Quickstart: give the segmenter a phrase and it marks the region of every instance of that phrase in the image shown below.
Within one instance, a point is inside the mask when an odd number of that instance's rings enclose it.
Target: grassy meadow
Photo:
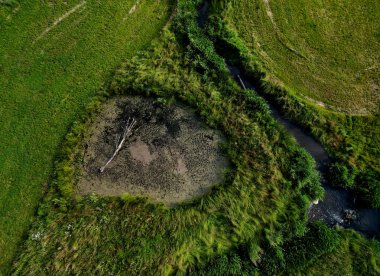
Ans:
[[[313,198],[319,198],[323,195],[313,159],[304,151],[295,142],[272,117],[267,103],[252,90],[243,91],[227,74],[222,60],[216,53],[209,40],[197,27],[195,13],[198,1],[179,1],[176,18],[173,25],[174,33],[167,30],[161,40],[155,42],[150,50],[124,63],[116,73],[103,95],[96,97],[86,109],[87,113],[71,130],[62,146],[63,154],[57,163],[53,184],[38,212],[38,216],[22,248],[13,268],[16,275],[31,274],[84,273],[142,275],[196,274],[203,275],[239,275],[243,272],[252,274],[263,273],[267,275],[287,271],[301,273],[321,257],[332,254],[337,262],[351,267],[359,263],[370,273],[376,272],[379,258],[377,241],[367,241],[359,236],[360,244],[349,237],[323,224],[307,225],[307,210]],[[75,196],[76,177],[80,174],[78,166],[88,128],[102,102],[112,96],[138,94],[158,98],[158,102],[167,103],[177,100],[192,106],[209,126],[222,130],[228,139],[223,147],[232,164],[223,183],[199,200],[170,209],[127,195],[117,198],[106,198],[93,195],[83,198]],[[345,238],[350,239],[342,248],[346,258],[341,263],[340,246]],[[352,245],[358,248],[352,251],[346,248]],[[360,252],[362,248],[369,251]]]
[[[305,274],[315,272],[323,260],[322,271],[331,272],[333,265],[354,273],[355,266],[366,269],[368,275],[379,272],[379,242],[367,240],[351,232],[328,227],[324,223],[308,224],[307,211],[312,201],[324,197],[314,159],[273,119],[267,102],[253,90],[242,90],[229,74],[224,59],[218,54],[210,37],[228,44],[232,38],[223,36],[216,29],[201,30],[197,24],[197,10],[202,0],[178,0],[174,21],[158,35],[172,11],[170,1],[139,1],[135,11],[128,15],[135,1],[124,3],[73,2],[50,5],[21,3],[20,9],[14,1],[1,7],[1,67],[0,86],[6,88],[1,101],[0,146],[1,184],[5,193],[0,195],[1,234],[0,247],[2,271],[20,275],[72,274],[163,275],[177,274],[222,275],[243,273],[273,275],[282,273]],[[122,95],[141,95],[157,99],[157,104],[168,104],[178,101],[192,107],[209,127],[221,130],[227,139],[222,146],[231,163],[222,182],[200,199],[171,208],[126,194],[120,197],[78,196],[76,190],[88,130],[104,101]],[[248,49],[236,33],[228,30],[246,65],[256,68]],[[230,4],[220,0],[213,8],[224,8],[218,15],[225,16]],[[213,22],[223,29],[228,17],[218,17]],[[31,225],[22,243],[21,235]],[[35,213],[35,208],[42,195],[44,196]]]
[[[284,115],[296,122],[307,130],[325,146],[333,162],[329,170],[330,184],[355,190],[365,204],[376,208],[380,208],[380,129],[378,93],[379,76],[377,63],[379,50],[378,28],[375,22],[380,14],[379,3],[375,1],[361,2],[343,1],[338,4],[327,1],[323,9],[320,1],[289,1],[285,2],[249,1],[213,1],[213,9],[208,32],[216,42],[221,51],[244,69],[246,76],[256,82],[260,89],[260,93],[277,105]],[[362,77],[344,79],[354,73]],[[276,22],[277,10],[281,15]],[[340,30],[344,36],[334,33]],[[325,16],[319,16],[322,11],[326,12]],[[338,43],[331,43],[338,39],[342,40]],[[311,18],[316,21],[310,26]],[[372,84],[368,88],[363,84]],[[371,97],[365,95],[372,92]],[[376,65],[370,66],[371,61]]]
[[[236,31],[250,50],[255,54],[260,63],[267,73],[267,78],[273,82],[282,86],[292,93],[319,106],[335,111],[339,111],[351,114],[370,114],[379,110],[380,100],[379,88],[380,76],[380,30],[379,26],[380,6],[379,1],[373,0],[358,1],[352,0],[337,1],[331,0],[279,0],[275,1],[267,0],[240,0],[238,1],[227,1],[232,8],[226,9],[226,20]]]
[[[167,21],[172,11],[172,0],[149,0],[139,2],[133,13],[129,14],[136,1],[89,1],[0,1],[0,8],[0,186],[0,272],[7,270],[24,233],[32,221],[36,206],[45,190],[58,148],[69,127],[100,88],[109,78],[111,74],[122,61],[131,57],[150,45],[152,39],[156,37]]]
[[[307,230],[307,209],[314,198],[320,198],[323,194],[314,162],[276,122],[271,116],[267,104],[251,90],[243,91],[225,72],[211,69],[214,60],[209,60],[207,56],[215,57],[210,47],[205,57],[199,46],[209,45],[209,41],[202,40],[194,24],[196,3],[187,1],[180,1],[174,26],[176,34],[168,30],[162,39],[156,42],[150,50],[124,63],[115,74],[103,97],[96,97],[87,109],[88,115],[73,127],[62,147],[64,153],[56,167],[56,177],[44,202],[39,208],[38,217],[14,265],[15,274],[95,273],[103,274],[156,275],[187,272],[193,267],[204,264],[215,255],[225,253],[242,243],[249,243],[251,260],[257,260],[260,256],[262,243],[279,244],[294,237],[303,235]],[[82,198],[75,196],[76,177],[80,174],[77,164],[83,151],[83,140],[99,105],[110,96],[121,95],[140,94],[158,98],[160,102],[170,102],[175,99],[192,106],[208,125],[222,130],[227,138],[224,149],[232,164],[224,181],[209,194],[194,202],[170,209],[129,196],[109,198],[90,196]]]

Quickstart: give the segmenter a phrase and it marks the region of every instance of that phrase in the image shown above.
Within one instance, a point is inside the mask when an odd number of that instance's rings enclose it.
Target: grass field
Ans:
[[[51,52],[50,60],[38,59],[48,64],[54,61],[61,66],[58,73],[45,69],[46,74],[41,74],[40,68],[46,66],[34,61],[37,82],[25,77],[16,79],[23,85],[37,88],[24,91],[25,95],[14,115],[9,118],[7,141],[14,141],[15,149],[7,154],[15,157],[13,164],[26,163],[25,169],[5,167],[9,178],[13,176],[18,181],[11,187],[23,191],[22,197],[11,189],[6,202],[10,207],[23,204],[12,217],[23,215],[26,226],[32,198],[36,201],[41,194],[40,180],[46,180],[52,161],[56,160],[50,181],[27,237],[20,247],[11,269],[3,268],[4,272],[12,271],[15,275],[98,274],[154,275],[196,272],[202,269],[226,269],[234,275],[243,271],[277,274],[284,272],[301,273],[306,266],[313,266],[304,273],[315,272],[319,265],[318,260],[324,258],[323,271],[330,271],[334,264],[346,272],[355,267],[370,274],[378,272],[379,256],[378,244],[352,234],[333,229],[322,223],[307,224],[307,212],[312,200],[322,197],[323,193],[314,161],[274,119],[265,100],[251,90],[242,90],[226,71],[224,60],[216,53],[212,42],[198,26],[196,12],[201,0],[178,0],[175,21],[148,49],[131,58],[131,51],[115,56],[113,46],[124,29],[112,31],[118,25],[112,13],[110,22],[98,18],[88,27],[93,33],[95,24],[103,22],[103,27],[115,36],[114,40],[98,35],[96,42],[84,43],[82,53],[76,46],[70,50],[70,54],[81,53],[93,62],[75,57],[70,64],[83,63],[83,70],[93,70],[82,77],[76,69],[72,74],[78,77],[74,94],[62,89],[50,94],[43,89],[46,75],[53,79],[65,74],[66,67],[56,60],[59,54]],[[169,104],[176,100],[191,106],[210,127],[220,129],[227,137],[222,146],[231,163],[223,182],[202,198],[174,208],[166,208],[126,194],[120,197],[78,196],[76,190],[87,134],[100,105],[111,97],[128,94],[149,96],[157,99],[157,104]],[[138,41],[149,34],[145,28],[139,31],[143,36],[132,36],[141,17],[150,21],[156,7],[163,13],[153,27],[146,25],[152,33],[145,43],[141,42],[141,49],[155,35],[168,17],[168,2],[163,8],[160,1],[140,2],[135,12],[126,21],[136,17],[130,35],[123,37]],[[75,2],[52,17],[53,26],[33,36],[38,40],[29,39],[34,46],[41,42],[71,17],[88,9],[88,2]],[[222,256],[220,266],[207,265],[217,256]],[[115,61],[107,69],[100,66],[106,59]],[[6,227],[16,229],[16,225],[9,215]],[[97,96],[93,96],[104,80],[108,82]],[[15,246],[2,244],[1,249],[14,251]],[[125,60],[110,77],[112,69],[116,67],[121,58]],[[24,114],[22,125],[10,132]],[[61,138],[75,119],[63,142]],[[29,90],[34,92],[32,99],[27,102]],[[33,57],[35,53],[24,50],[25,55]],[[2,264],[10,265],[10,254]],[[25,61],[19,52],[16,61]],[[26,174],[17,179],[16,174],[20,171]],[[138,16],[144,2],[146,10]],[[9,88],[19,88],[14,81]],[[130,3],[126,11],[130,11],[134,3]],[[16,241],[15,235],[4,232]],[[76,87],[83,85],[82,94]],[[101,27],[98,34],[106,34]],[[25,113],[18,110],[27,106]],[[34,174],[37,165],[40,174]],[[24,142],[25,156],[21,151]],[[33,125],[32,130],[24,125]],[[27,69],[22,76],[28,76]],[[231,265],[225,265],[231,258]],[[13,75],[8,72],[10,81]],[[80,41],[87,36],[80,36]]]
[[[15,263],[15,272],[19,274],[51,274],[68,273],[79,274],[89,272],[102,274],[159,275],[187,271],[191,267],[204,263],[215,255],[223,253],[243,242],[250,242],[252,259],[257,259],[262,240],[277,244],[294,236],[302,235],[306,230],[306,212],[313,198],[321,198],[322,192],[314,162],[276,122],[271,116],[267,104],[252,91],[244,91],[227,75],[208,69],[201,74],[196,70],[199,60],[204,60],[196,49],[190,50],[190,45],[178,43],[183,41],[167,31],[161,41],[154,44],[154,48],[123,64],[116,74],[109,88],[109,92],[115,94],[139,94],[160,97],[162,103],[174,98],[192,106],[208,125],[222,130],[227,138],[224,148],[232,164],[224,182],[200,200],[171,209],[145,203],[141,200],[128,196],[121,198],[101,198],[93,196],[72,200],[75,195],[76,176],[80,174],[76,165],[83,151],[83,140],[94,112],[73,128],[63,146],[66,154],[57,166],[57,177],[47,199],[38,212],[39,216]],[[187,6],[195,6],[187,1],[180,1],[177,14],[185,29],[190,25],[190,20],[194,20],[194,13],[188,18]],[[192,41],[200,41],[195,36]]]
[[[169,1],[141,1],[124,3],[72,2],[55,5],[23,4],[20,8],[11,0],[1,7],[3,33],[1,44],[1,70],[7,77],[0,77],[0,86],[6,88],[1,113],[0,151],[6,153],[0,157],[1,173],[5,194],[0,196],[1,234],[1,272],[22,275],[60,274],[155,275],[183,274],[209,268],[214,276],[220,267],[214,268],[209,262],[218,256],[227,257],[239,250],[245,254],[232,258],[231,272],[247,270],[253,273],[276,274],[287,271],[298,273],[321,257],[327,262],[323,268],[327,272],[334,263],[339,267],[360,264],[370,274],[378,271],[379,245],[352,234],[338,235],[339,231],[321,223],[307,224],[307,211],[312,201],[324,196],[315,162],[274,119],[266,101],[254,91],[241,89],[228,73],[223,59],[217,54],[207,32],[197,26],[197,9],[202,0],[178,0],[174,22],[151,43],[167,20],[171,10]],[[171,208],[126,194],[120,197],[78,196],[76,190],[90,127],[103,102],[119,95],[139,95],[152,97],[159,104],[168,104],[177,101],[192,107],[206,124],[223,132],[226,138],[222,147],[231,164],[222,182],[200,199]],[[44,194],[26,238],[20,243],[22,234],[30,223],[36,204]],[[81,19],[78,29],[72,27]],[[87,13],[85,19],[77,18]]]
[[[99,274],[160,275],[181,274],[200,271],[199,275],[239,275],[243,272],[251,273],[276,274],[286,271],[305,274],[319,268],[315,263],[321,257],[325,260],[322,271],[331,272],[333,264],[345,271],[365,269],[370,274],[378,271],[379,256],[378,243],[369,241],[355,235],[343,235],[343,243],[335,230],[321,224],[319,228],[306,226],[306,211],[312,197],[321,197],[318,178],[312,160],[284,131],[270,115],[269,109],[265,102],[252,91],[243,91],[230,79],[213,71],[198,73],[194,67],[205,65],[197,62],[201,55],[196,51],[192,52],[192,59],[188,59],[187,51],[180,47],[172,33],[167,32],[163,41],[156,43],[154,49],[124,64],[116,74],[110,88],[114,94],[145,94],[163,99],[177,98],[194,107],[209,125],[220,128],[228,138],[225,148],[233,165],[224,184],[214,189],[212,193],[195,202],[171,209],[151,204],[127,195],[121,198],[102,198],[95,196],[72,200],[76,162],[83,149],[82,141],[95,113],[93,109],[83,122],[72,129],[63,146],[67,149],[66,155],[58,165],[56,185],[50,191],[49,197],[40,208],[38,219],[34,224],[15,264],[14,271],[16,275],[33,274],[78,274],[90,272]],[[242,257],[232,253],[240,248],[244,248]],[[216,256],[221,256],[220,261],[208,263]]]
[[[238,33],[266,71],[270,80],[275,83],[279,84],[296,95],[317,105],[335,111],[340,111],[351,114],[367,114],[379,111],[380,101],[380,29],[379,25],[380,7],[380,2],[375,0],[367,0],[363,1],[347,0],[341,1],[327,0],[278,0],[274,1],[268,0],[240,0],[238,1],[228,1],[231,8],[225,9],[228,22]]]
[[[0,181],[0,271],[6,271],[24,232],[28,227],[33,217],[37,203],[40,199],[46,186],[57,150],[70,125],[122,60],[128,59],[149,45],[152,39],[158,35],[170,16],[172,0],[148,0],[139,2],[133,13],[129,12],[137,1],[100,1],[77,1],[0,1],[0,4]]]
[[[376,20],[380,14],[379,3],[373,1],[352,3],[344,1],[337,5],[327,1],[325,7],[321,8],[318,1],[302,2],[289,1],[285,2],[252,1],[213,1],[213,20],[208,33],[220,42],[216,44],[225,49],[223,53],[228,55],[243,67],[247,77],[253,79],[260,88],[260,93],[272,101],[284,115],[297,123],[311,133],[327,150],[333,162],[329,172],[330,184],[354,189],[365,203],[376,208],[380,208],[380,150],[380,139],[378,90],[379,78],[377,62],[379,51],[379,42],[375,24]],[[309,13],[314,14],[315,22],[313,29],[307,22]],[[281,15],[277,23],[275,15],[277,10],[290,12]],[[328,8],[329,13],[322,17],[318,14]],[[347,27],[354,20],[361,23],[351,27]],[[343,30],[344,36],[334,33],[336,30]],[[354,73],[361,77],[346,79]],[[360,93],[351,86],[363,88]],[[340,44],[330,42],[341,38]],[[350,14],[346,14],[348,7],[352,7]],[[325,104],[332,99],[336,104]],[[310,53],[319,58],[310,59]],[[365,96],[371,92],[375,98]],[[376,65],[369,66],[369,59]],[[372,84],[366,88],[362,83]],[[365,66],[366,70],[357,71]],[[284,21],[290,14],[291,18]],[[308,50],[305,45],[312,47]]]

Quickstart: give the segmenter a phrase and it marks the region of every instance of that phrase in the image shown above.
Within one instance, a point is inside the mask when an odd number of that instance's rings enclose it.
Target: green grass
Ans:
[[[274,77],[276,70],[265,64],[265,60],[272,57],[266,54],[262,58],[258,53],[253,44],[242,39],[243,34],[238,33],[238,28],[245,30],[245,34],[255,31],[253,22],[259,17],[260,7],[265,2],[255,2],[257,9],[253,9],[252,4],[247,4],[247,8],[252,7],[251,17],[238,18],[235,13],[239,14],[240,9],[234,9],[234,5],[242,5],[246,1],[237,1],[231,2],[225,1],[223,2],[214,2],[213,9],[213,17],[210,21],[208,33],[215,39],[220,51],[244,69],[246,76],[257,83],[260,93],[276,104],[283,114],[313,134],[327,150],[334,163],[330,179],[331,184],[354,189],[368,205],[376,208],[380,208],[380,169],[378,165],[380,161],[380,137],[379,112],[365,116],[347,114],[330,110],[300,96],[301,90],[295,92],[281,81]],[[289,50],[282,37],[269,36],[278,40],[278,44],[288,49],[288,54],[299,58],[303,58],[299,52]],[[354,101],[372,102],[365,98],[360,98],[358,94]],[[285,71],[291,74],[292,60],[289,55],[289,68]],[[298,78],[300,82],[305,79],[300,75],[294,74],[291,78]],[[371,45],[372,48],[368,48],[368,52],[372,53],[378,47]],[[269,19],[268,34],[273,26]],[[255,35],[254,40],[260,40],[260,36]],[[318,78],[321,83],[327,83],[322,78]],[[299,36],[304,36],[308,33],[300,33]],[[373,4],[375,14],[377,5]],[[342,104],[346,101],[341,98]],[[373,23],[369,22],[369,27]],[[334,68],[340,72],[339,68]],[[321,49],[320,54],[324,53]]]
[[[231,262],[230,273],[242,270],[255,273],[251,263],[259,262],[264,253],[270,253],[272,248],[281,258],[281,247],[287,245],[293,249],[301,243],[305,251],[310,240],[315,246],[314,251],[307,253],[314,258],[322,252],[330,252],[330,237],[322,245],[307,235],[307,210],[312,200],[321,197],[323,193],[313,159],[299,146],[273,118],[265,101],[252,90],[243,90],[226,74],[224,60],[217,55],[208,36],[195,25],[198,0],[179,0],[173,32],[166,30],[162,38],[154,43],[152,48],[124,62],[111,79],[90,102],[86,100],[78,106],[74,123],[59,150],[48,191],[38,209],[38,214],[21,248],[12,268],[15,275],[36,274],[97,274],[156,275],[194,271],[197,266],[204,266],[216,256],[228,254],[222,261],[223,270],[225,262]],[[75,184],[80,173],[78,169],[88,128],[101,103],[111,96],[137,94],[160,98],[158,102],[171,102],[173,98],[193,107],[210,127],[221,129],[228,138],[223,147],[232,164],[224,181],[209,194],[194,202],[170,209],[127,195],[120,197],[100,197],[93,195],[82,198],[75,195]],[[245,259],[241,263],[236,255],[227,253],[242,246],[246,247]],[[322,226],[316,237],[333,232],[328,227]],[[297,259],[297,253],[294,249],[293,255]],[[377,261],[376,256],[371,261]]]
[[[315,163],[275,121],[270,115],[268,105],[252,91],[244,91],[224,73],[199,66],[198,48],[191,50],[193,59],[189,59],[188,52],[190,45],[185,43],[183,48],[173,33],[167,31],[163,39],[147,52],[126,62],[117,72],[108,90],[112,94],[139,94],[165,98],[175,98],[193,106],[207,124],[220,129],[224,132],[228,140],[224,147],[233,165],[224,183],[198,201],[172,209],[166,209],[129,196],[122,198],[100,198],[93,196],[75,200],[75,177],[78,173],[76,165],[83,150],[82,143],[94,112],[93,106],[99,105],[99,98],[95,99],[86,117],[71,130],[63,146],[65,154],[57,166],[57,175],[47,198],[39,210],[39,216],[14,266],[15,272],[19,274],[96,273],[103,274],[156,275],[187,271],[190,267],[204,263],[217,254],[221,254],[249,240],[253,248],[259,249],[262,241],[277,245],[292,237],[303,235],[306,225],[306,211],[312,199],[322,195]],[[188,17],[179,11],[180,21]]]
[[[269,0],[267,5],[263,0],[240,0],[228,2],[231,8],[225,10],[228,23],[238,34],[266,71],[269,80],[282,86],[292,93],[319,106],[323,106],[331,110],[345,112],[351,114],[366,114],[379,111],[380,99],[379,93],[380,73],[380,28],[378,22],[380,14],[380,2],[375,0],[367,0],[363,1],[347,0],[337,2],[333,0],[280,0],[273,1]]]
[[[99,1],[90,0],[84,1],[19,1],[3,1],[0,6],[0,115],[0,271],[6,271],[24,232],[31,222],[37,203],[40,199],[46,186],[57,150],[70,125],[77,117],[122,60],[130,58],[140,50],[146,48],[166,23],[171,12],[171,1],[165,0],[157,1],[153,0],[141,1],[133,14],[126,16],[136,0],[118,1]],[[84,4],[57,24],[46,34],[40,37],[57,19],[80,3]]]

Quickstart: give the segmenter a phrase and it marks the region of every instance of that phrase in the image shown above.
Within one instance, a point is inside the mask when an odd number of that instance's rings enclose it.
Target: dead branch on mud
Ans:
[[[103,173],[105,169],[118,153],[122,147],[126,139],[131,132],[136,123],[136,120],[133,118],[128,118],[128,119],[124,128],[124,131],[122,135],[119,135],[119,133],[116,137],[115,150],[112,156],[107,162],[106,164],[99,169],[100,173]],[[121,137],[121,141],[120,139]]]

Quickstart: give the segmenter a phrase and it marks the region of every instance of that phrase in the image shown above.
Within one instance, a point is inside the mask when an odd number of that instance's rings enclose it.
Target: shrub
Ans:
[[[380,173],[379,171],[371,170],[367,170],[365,173],[361,174],[358,178],[358,183],[359,183],[358,187],[359,195],[360,193],[362,199],[373,208],[380,208]]]
[[[289,273],[296,272],[307,267],[308,265],[312,263],[323,254],[331,252],[336,248],[340,241],[338,233],[333,229],[330,228],[325,224],[321,222],[314,223],[316,224],[311,224],[308,232],[304,236],[295,238],[285,243],[280,247],[270,247],[266,249],[265,254],[260,265],[261,268],[264,273],[270,275],[276,274],[285,270]]]
[[[343,163],[339,162],[335,162],[330,165],[328,174],[328,178],[331,184],[338,187],[349,188],[353,188],[355,184],[355,174],[354,169]]]
[[[204,269],[191,273],[191,275],[208,275],[212,276],[217,275],[215,276],[234,275],[258,275],[258,271],[255,269],[250,261],[243,257],[242,257],[235,252],[224,255],[219,256],[213,259]]]
[[[176,17],[175,26],[176,35],[181,38],[186,40],[188,55],[187,54],[188,60],[192,60],[194,65],[203,70],[207,70],[211,67],[223,72],[227,72],[227,68],[224,59],[216,53],[213,43],[198,25],[197,18],[197,10],[202,1],[196,0],[191,0],[189,1],[179,1],[178,13]]]
[[[284,245],[285,257],[286,261],[286,265],[288,272],[293,272],[297,271],[306,267],[311,263],[312,263],[323,254],[331,252],[336,248],[339,243],[339,235],[335,230],[330,228],[325,224],[321,222],[319,222],[310,225],[310,230],[304,237],[296,238]]]
[[[18,4],[18,0],[0,0],[0,5],[2,5],[12,7],[16,6]]]

